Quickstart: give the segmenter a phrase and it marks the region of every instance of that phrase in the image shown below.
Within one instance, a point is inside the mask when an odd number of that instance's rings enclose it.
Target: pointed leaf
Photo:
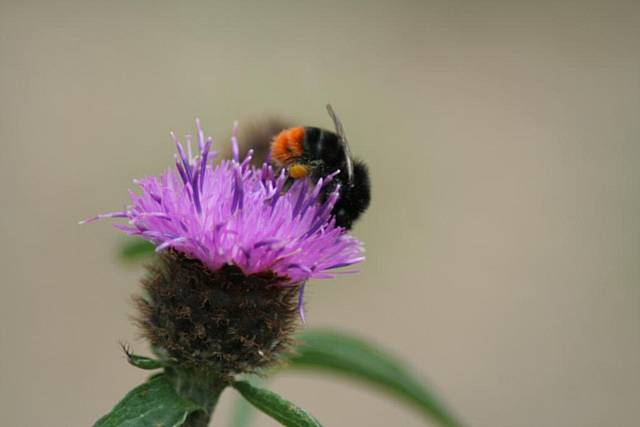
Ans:
[[[406,364],[361,339],[350,336],[346,334],[328,331],[308,330],[297,336],[302,343],[297,347],[297,353],[289,357],[290,366],[294,368],[309,368],[325,370],[359,379],[378,387],[410,403],[424,414],[437,422],[442,426],[451,427],[461,427],[460,423],[422,382],[417,374],[409,370]]]
[[[235,400],[232,411],[232,416],[230,424],[230,427],[248,427],[252,422],[256,412],[253,406],[245,399],[241,396],[238,396]]]
[[[251,423],[255,416],[256,412],[253,406],[245,399],[241,396],[237,396],[232,409],[232,415],[230,427],[248,427]],[[262,377],[255,375],[250,375],[245,377],[245,380],[255,387],[260,387],[264,386],[266,382]]]
[[[243,397],[256,407],[285,426],[290,427],[321,427],[321,424],[313,417],[302,409],[269,390],[256,387],[245,381],[234,382],[234,386]]]
[[[93,427],[177,427],[182,425],[190,414],[203,409],[199,405],[178,395],[174,388],[165,375],[160,374],[150,378],[147,382],[131,390],[110,412],[95,423]]]

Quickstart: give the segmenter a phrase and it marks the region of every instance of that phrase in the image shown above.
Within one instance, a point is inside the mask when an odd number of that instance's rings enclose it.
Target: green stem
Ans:
[[[219,376],[210,370],[193,368],[180,368],[172,367],[166,369],[166,373],[172,381],[176,390],[180,395],[189,399],[200,405],[205,410],[192,413],[182,425],[182,427],[208,427],[216,405],[222,392],[227,385]]]

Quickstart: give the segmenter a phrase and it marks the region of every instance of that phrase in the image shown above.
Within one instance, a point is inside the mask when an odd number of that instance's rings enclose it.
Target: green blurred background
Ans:
[[[130,295],[138,290],[139,266],[123,266],[114,254],[121,238],[107,223],[80,227],[77,220],[125,205],[132,178],[156,173],[170,164],[174,150],[167,132],[193,133],[195,116],[201,118],[208,133],[224,145],[234,118],[245,125],[268,114],[284,114],[309,125],[331,126],[323,105],[331,101],[343,120],[355,153],[370,163],[373,185],[373,206],[353,232],[366,243],[368,259],[361,274],[312,284],[308,292],[308,325],[337,327],[368,336],[409,360],[469,426],[637,426],[640,413],[640,261],[640,3],[571,1],[221,2],[95,1],[0,2],[0,186],[1,190],[0,411],[3,426],[87,426],[111,408],[128,389],[142,381],[146,373],[127,366],[116,341],[128,340],[139,354],[147,350],[130,323]],[[425,421],[387,397],[342,380],[297,372],[278,376],[272,388],[312,412],[327,426],[420,426]],[[215,425],[226,426],[235,392],[226,391],[215,417]],[[256,425],[271,426],[275,423],[260,414]]]

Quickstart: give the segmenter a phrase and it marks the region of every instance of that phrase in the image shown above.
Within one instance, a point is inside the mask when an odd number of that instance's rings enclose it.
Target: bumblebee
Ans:
[[[271,161],[277,166],[286,169],[290,180],[309,178],[315,182],[319,179],[339,170],[340,172],[335,176],[332,184],[323,188],[322,200],[326,200],[329,194],[334,190],[336,185],[340,184],[340,195],[332,211],[337,225],[348,230],[367,208],[370,202],[370,181],[367,166],[362,162],[352,158],[342,124],[330,104],[326,106],[335,127],[335,132],[315,127],[295,127],[284,129],[273,138],[270,153]]]

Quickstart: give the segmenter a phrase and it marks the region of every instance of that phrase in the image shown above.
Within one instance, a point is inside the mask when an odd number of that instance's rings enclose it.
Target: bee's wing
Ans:
[[[327,104],[326,108],[334,124],[337,133],[343,145],[346,158],[347,173],[347,177],[349,185],[352,186],[353,184],[353,165],[350,151],[347,139],[341,122],[337,116],[331,105],[332,104]]]

